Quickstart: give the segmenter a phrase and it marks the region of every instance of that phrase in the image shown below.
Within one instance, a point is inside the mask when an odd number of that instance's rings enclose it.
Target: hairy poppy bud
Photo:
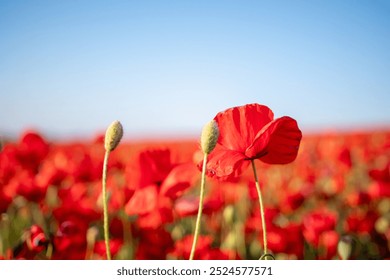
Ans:
[[[337,247],[338,253],[340,257],[342,260],[346,260],[349,259],[352,253],[353,245],[353,239],[350,237],[352,236],[343,236],[340,240]]]
[[[217,124],[215,120],[212,120],[206,124],[203,128],[201,136],[201,140],[200,142],[202,150],[205,154],[209,154],[215,147],[219,136],[219,129]]]
[[[229,225],[233,225],[234,223],[234,215],[235,215],[234,211],[235,211],[233,206],[232,205],[228,205],[224,210],[223,213],[223,217],[225,222]]]
[[[123,128],[120,122],[119,121],[115,121],[107,128],[105,136],[105,143],[104,141],[106,151],[113,151],[118,145],[123,135]]]

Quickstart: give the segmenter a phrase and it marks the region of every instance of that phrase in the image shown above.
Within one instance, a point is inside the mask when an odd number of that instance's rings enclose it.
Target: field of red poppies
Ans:
[[[269,152],[267,156],[254,146],[253,157],[263,196],[269,252],[277,259],[389,259],[390,253],[390,130],[303,134],[295,159],[282,156],[280,164]],[[104,135],[81,142],[53,142],[37,132],[27,131],[14,141],[3,141],[0,153],[0,259],[106,259],[103,229],[102,170],[104,156]],[[113,259],[189,259],[198,209],[203,154],[198,139],[172,139],[133,142],[125,139],[111,152],[108,164],[107,185],[110,241],[110,249]],[[228,156],[229,162],[211,153],[207,174],[201,226],[194,259],[258,259],[263,253],[262,223],[254,177],[246,157],[232,159],[233,155]],[[219,140],[227,141],[226,130],[219,120],[220,130]],[[274,148],[267,141],[267,152]],[[268,141],[278,141],[278,135]],[[282,119],[290,126],[291,120]],[[277,129],[285,124],[274,124]]]

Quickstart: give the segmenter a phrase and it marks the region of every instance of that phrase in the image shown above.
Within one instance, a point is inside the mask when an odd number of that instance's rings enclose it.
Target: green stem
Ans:
[[[52,258],[53,251],[54,247],[53,249],[53,244],[51,243],[49,243],[46,251],[46,255],[47,259],[51,260],[50,259]]]
[[[255,181],[256,188],[258,195],[260,207],[260,211],[262,223],[263,233],[264,254],[264,255],[268,255],[267,240],[267,235],[264,210],[263,204],[261,191],[258,179],[255,165],[254,160],[251,160],[253,170]]]
[[[107,196],[106,191],[107,171],[108,159],[110,152],[106,150],[105,154],[103,166],[102,185],[102,196],[103,202],[104,230],[105,245],[106,249],[107,260],[111,260],[111,255],[109,243],[109,234],[108,215]]]
[[[8,234],[6,234],[6,226],[4,225],[3,227],[3,223],[5,224],[5,221],[3,222],[3,217],[7,217],[6,216],[5,212],[4,214],[0,214],[0,254],[3,256],[5,256],[6,249],[5,248],[6,245],[4,244],[7,244],[6,240],[6,236],[8,236]]]
[[[204,195],[206,171],[207,158],[208,154],[206,153],[205,152],[203,162],[201,179],[200,196],[198,212],[195,229],[194,237],[191,251],[189,260],[193,260],[193,259],[195,252],[196,245],[198,238],[200,230],[201,216],[202,218],[203,203]]]
[[[131,224],[128,219],[128,217],[126,213],[121,213],[121,218],[123,226],[123,236],[124,244],[128,246],[132,249],[130,250],[126,250],[127,256],[126,254],[125,259],[132,259],[135,257],[133,256],[134,250],[133,238],[132,235]]]

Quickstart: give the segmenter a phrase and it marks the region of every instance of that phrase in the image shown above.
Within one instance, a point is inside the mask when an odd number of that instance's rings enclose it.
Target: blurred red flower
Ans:
[[[45,250],[49,242],[44,233],[41,227],[37,225],[32,225],[29,229],[25,231],[22,237],[23,242],[21,243],[13,249],[13,259],[35,259],[39,253]]]
[[[335,255],[336,257],[337,249],[337,245],[339,240],[339,236],[337,232],[333,230],[329,230],[324,232],[320,234],[319,239],[319,259],[325,259],[323,260],[332,259]]]
[[[168,175],[174,166],[171,159],[171,150],[162,148],[164,149],[147,149],[139,153],[134,161],[129,164],[126,169],[127,180],[130,187],[135,188],[141,188],[153,184],[160,186],[161,184]]]
[[[42,136],[40,136],[37,132],[31,131],[27,131],[21,138],[19,144],[19,160],[23,167],[32,171],[35,172],[37,171],[42,160],[45,158],[49,151],[49,145]]]
[[[194,258],[201,260],[210,260],[215,259],[224,260],[222,259],[229,260],[229,252],[226,250],[222,250],[218,248],[213,248],[212,245],[213,239],[209,236],[199,236],[197,248]],[[190,255],[191,248],[193,239],[193,235],[187,235],[182,239],[176,242],[174,248],[171,253],[175,258],[180,259],[188,259]]]
[[[125,206],[125,211],[127,215],[138,215],[137,225],[144,229],[149,229],[158,227],[173,220],[172,204],[181,194],[194,185],[198,177],[199,173],[196,167],[193,163],[173,163],[171,160],[171,151],[168,149],[148,149],[139,153],[137,163],[127,169],[128,182],[131,188],[135,189],[133,196],[128,201]]]
[[[345,223],[345,227],[347,231],[357,233],[366,233],[370,234],[374,231],[375,227],[375,223],[378,218],[378,214],[374,211],[372,210],[366,211],[363,209],[359,208],[355,208],[349,214],[346,218]]]
[[[180,217],[185,217],[195,215],[197,214],[199,205],[199,197],[197,196],[188,195],[180,198],[175,201],[174,208],[176,214]],[[214,213],[222,208],[224,202],[221,197],[217,196],[210,196],[205,198],[203,208],[203,214],[208,215]]]
[[[390,197],[390,160],[383,169],[374,169],[369,171],[369,173],[370,177],[374,180],[370,185],[368,189],[368,194],[374,199],[380,199],[384,197]]]
[[[16,184],[13,186],[16,187],[16,194],[20,195],[24,197],[29,201],[39,202],[43,200],[45,197],[48,185],[44,185],[38,184],[36,175],[35,177],[31,172],[26,171],[22,171],[16,176],[12,179],[10,183]]]
[[[136,249],[136,254],[135,258],[139,260],[152,260],[165,259],[168,251],[172,248],[173,242],[171,235],[164,227],[160,227],[155,229],[142,229],[134,234],[139,238],[138,245]]]
[[[294,161],[297,155],[302,135],[296,121],[290,117],[286,116],[280,118],[274,119],[273,113],[267,106],[256,104],[249,104],[247,105],[231,108],[217,114],[214,119],[217,123],[219,128],[220,134],[216,148],[210,155],[208,160],[207,167],[208,175],[226,179],[237,177],[249,165],[250,160],[257,159],[270,164],[286,164]]]
[[[161,188],[161,194],[174,200],[175,199],[182,195],[183,192],[189,188],[194,185],[194,184],[198,178],[198,172],[195,165],[192,163],[187,163],[178,165],[172,169],[162,183]]]
[[[320,242],[320,237],[323,232],[330,231],[334,230],[336,225],[337,218],[337,214],[331,211],[324,209],[318,209],[306,215],[303,220],[303,224],[304,228],[303,230],[303,234],[307,242],[311,245],[317,248]]]
[[[60,260],[63,259],[73,259],[77,260],[84,259],[85,257],[87,245],[87,241],[86,237],[88,226],[83,220],[75,218],[64,221],[60,224],[58,229],[53,239],[54,250],[52,258]]]
[[[109,243],[111,254],[114,258],[116,256],[122,247],[123,243],[123,240],[119,239],[111,239],[109,242]],[[106,254],[105,241],[103,240],[101,240],[96,242],[94,248],[94,252],[99,255],[101,259],[105,259],[106,258]]]

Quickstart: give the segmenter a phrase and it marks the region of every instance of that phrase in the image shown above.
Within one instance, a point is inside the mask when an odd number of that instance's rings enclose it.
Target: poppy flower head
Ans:
[[[207,165],[209,175],[227,179],[240,175],[249,164],[249,160],[259,159],[264,162],[270,164],[286,164],[294,161],[297,155],[302,135],[297,123],[293,118],[286,116],[275,119],[272,111],[266,106],[258,104],[247,104],[247,105],[231,108],[217,114],[214,119],[217,123],[220,134],[218,140],[216,149],[210,154],[209,161]]]
[[[45,235],[43,231],[40,227],[36,225],[32,225],[28,233],[29,233],[28,236],[27,243],[30,249],[35,252],[38,253],[45,249],[48,242]]]
[[[319,209],[307,214],[303,219],[303,234],[307,242],[316,248],[319,245],[322,233],[335,230],[336,224],[338,218],[336,213],[332,211],[325,209]]]
[[[127,176],[128,184],[133,187],[140,188],[153,184],[160,186],[164,180],[172,170],[176,164],[172,162],[170,149],[166,148],[156,148],[152,149],[147,149],[138,153],[135,162],[130,163],[127,168]]]
[[[40,226],[36,225],[32,225],[29,229],[25,231],[22,237],[23,242],[18,245],[12,249],[12,254],[14,259],[26,259],[31,260],[37,258],[40,253],[44,251],[49,243],[49,241],[46,237],[44,232]]]
[[[217,123],[220,131],[220,136],[217,142],[226,149],[233,150],[243,153],[245,152],[249,145],[251,145],[257,133],[267,124],[273,120],[273,113],[267,106],[256,104],[250,104],[243,106],[230,108],[217,114],[214,119]]]
[[[29,170],[33,172],[33,173],[37,173],[39,166],[44,158],[46,157],[49,152],[49,145],[46,141],[41,135],[34,131],[26,131],[21,137],[17,150],[17,157],[19,162],[24,168]]]

